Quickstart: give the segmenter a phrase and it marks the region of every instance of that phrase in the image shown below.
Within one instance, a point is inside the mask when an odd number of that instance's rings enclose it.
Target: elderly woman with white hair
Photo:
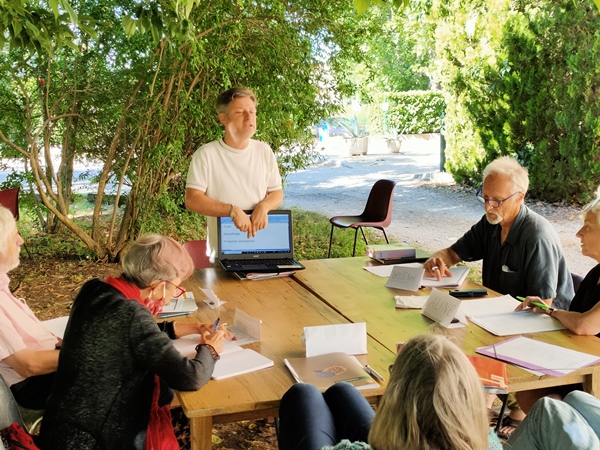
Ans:
[[[178,285],[193,273],[193,262],[183,247],[171,238],[159,235],[144,235],[137,240],[122,261],[123,274],[118,278],[97,279],[89,281],[82,287],[73,304],[63,341],[58,369],[42,424],[40,437],[43,449],[154,449],[173,450],[179,448],[171,425],[169,408],[173,395],[172,389],[187,391],[200,389],[210,378],[225,339],[231,339],[233,335],[222,326],[215,331],[212,324],[189,325],[174,323],[159,326],[153,316],[163,302],[183,290]],[[201,334],[195,357],[190,359],[182,356],[172,343],[172,339],[195,332]]]
[[[57,366],[60,340],[44,327],[24,301],[13,296],[9,289],[9,278],[7,273],[19,265],[19,253],[23,240],[18,231],[13,215],[7,208],[0,206],[0,373],[10,387],[17,402],[22,406],[33,409],[44,409]]]
[[[551,308],[545,309],[533,306],[533,312],[547,314],[559,321],[567,328],[578,335],[600,336],[600,186],[596,192],[596,199],[584,206],[582,213],[583,225],[576,235],[581,241],[582,254],[590,257],[597,261],[598,265],[591,269],[581,283],[568,309]],[[581,385],[571,385],[558,388],[551,388],[526,391],[518,394],[518,398],[524,410],[528,410],[538,398],[548,395],[561,398],[565,396],[574,389],[581,389]],[[528,296],[518,310],[530,307],[532,302],[540,302],[541,298],[534,296]]]
[[[579,335],[596,335],[600,338],[600,186],[596,192],[596,199],[585,206],[582,211],[583,225],[576,235],[581,241],[582,254],[596,260],[599,264],[590,270],[582,282],[567,311],[557,308],[541,309],[534,306],[534,312],[547,314],[561,322],[567,328]],[[528,296],[525,301],[518,309],[522,309],[530,306],[532,302],[540,302],[540,297]]]

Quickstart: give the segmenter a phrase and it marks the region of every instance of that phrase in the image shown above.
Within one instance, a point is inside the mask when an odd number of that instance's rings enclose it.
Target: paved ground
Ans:
[[[371,187],[376,180],[386,178],[398,180],[394,198],[393,221],[387,231],[399,240],[403,240],[429,251],[433,251],[450,245],[476,222],[483,215],[483,206],[475,199],[474,190],[455,185],[448,173],[439,173],[439,141],[437,137],[430,140],[413,140],[402,143],[401,153],[390,153],[382,139],[371,142],[367,156],[349,156],[346,144],[342,138],[331,138],[323,147],[324,161],[318,165],[291,175],[286,179],[284,207],[294,206],[331,216],[345,214],[359,214],[363,209]],[[595,265],[595,261],[581,255],[579,239],[574,236],[581,225],[578,207],[550,204],[527,200],[528,206],[548,218],[558,232],[571,271],[583,275]]]

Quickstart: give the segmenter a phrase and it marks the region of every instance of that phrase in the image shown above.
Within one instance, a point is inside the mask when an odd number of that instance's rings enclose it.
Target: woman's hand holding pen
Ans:
[[[532,312],[536,313],[545,314],[550,314],[554,309],[550,307],[547,301],[541,299],[540,297],[534,296],[521,297],[517,296],[517,300],[523,302],[515,308],[515,311],[520,311],[526,308],[531,308]]]
[[[198,327],[201,335],[200,344],[207,344],[212,346],[218,354],[222,352],[225,340],[234,340],[235,336],[226,328],[227,324],[223,323],[224,324],[217,325],[216,331],[214,328],[214,324],[199,324]]]
[[[205,332],[205,334],[202,334],[200,340],[200,344],[207,344],[213,347],[215,351],[219,354],[223,351],[224,343],[226,339],[225,334],[227,330],[221,329],[214,332]]]
[[[224,331],[224,335],[226,340],[235,340],[236,338],[227,328],[227,323],[222,323],[218,325],[216,330],[214,330],[214,323],[200,323],[196,325],[197,329],[197,334],[204,335],[207,333],[210,334],[220,330]]]

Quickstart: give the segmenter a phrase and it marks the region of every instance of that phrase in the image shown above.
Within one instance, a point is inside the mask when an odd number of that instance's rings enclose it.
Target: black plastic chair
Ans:
[[[360,229],[366,245],[369,245],[362,227],[370,227],[378,229],[382,231],[388,244],[389,241],[384,228],[390,225],[392,218],[392,212],[393,192],[397,182],[392,180],[378,180],[373,186],[371,190],[364,210],[362,214],[355,216],[337,216],[330,218],[331,229],[328,254],[328,258],[330,257],[334,227],[345,228],[355,228],[354,244],[352,256],[355,256],[356,244],[358,230]]]

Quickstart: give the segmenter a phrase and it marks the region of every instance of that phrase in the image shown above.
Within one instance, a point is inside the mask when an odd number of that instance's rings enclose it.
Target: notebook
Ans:
[[[360,390],[375,388],[381,387],[367,372],[354,356],[348,355],[342,352],[337,352],[302,358],[287,358],[283,360],[297,382],[312,384],[322,391],[336,383],[344,381],[350,383]]]
[[[231,217],[219,217],[217,221],[218,245],[218,258],[220,263],[226,271],[241,272],[279,272],[304,269],[304,266],[293,258],[293,240],[292,217],[290,210],[274,210],[268,213],[268,224],[266,228],[257,232],[255,237],[249,239],[246,232],[242,232],[236,228]]]

